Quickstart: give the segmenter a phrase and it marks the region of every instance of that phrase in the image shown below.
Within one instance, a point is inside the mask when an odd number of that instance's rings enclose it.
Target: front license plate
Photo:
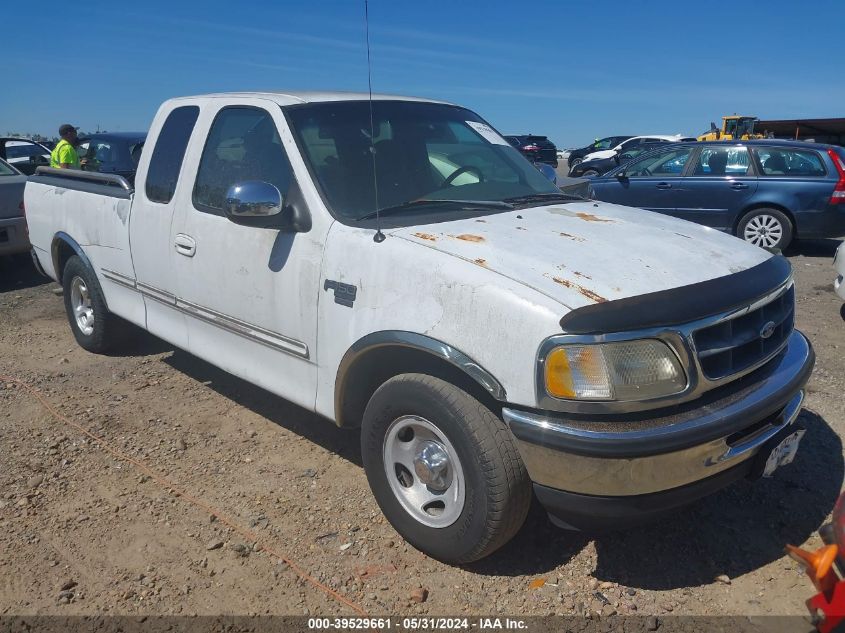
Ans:
[[[793,461],[801,440],[806,430],[799,430],[784,438],[772,451],[767,459],[763,472],[763,477],[771,477],[774,472],[778,467],[788,465]]]

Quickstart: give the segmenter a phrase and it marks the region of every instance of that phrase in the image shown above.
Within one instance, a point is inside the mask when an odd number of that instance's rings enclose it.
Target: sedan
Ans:
[[[636,146],[607,158],[600,158],[592,160],[586,160],[575,165],[569,172],[569,177],[593,177],[601,175],[621,165],[623,165],[640,155],[651,151],[661,146],[661,143],[648,143]]]
[[[804,142],[761,139],[762,140],[671,144],[646,154],[591,181],[593,194],[597,199],[668,214],[731,233],[753,244],[770,249],[785,249],[794,238],[825,238],[845,235],[845,149],[838,146]]]
[[[28,177],[0,158],[0,255],[12,255],[29,252],[30,248],[24,212],[23,197],[24,187]]]
[[[0,138],[0,158],[4,160],[25,175],[32,175],[38,166],[48,166],[50,162],[50,149],[39,143],[28,139],[8,137],[10,138]]]

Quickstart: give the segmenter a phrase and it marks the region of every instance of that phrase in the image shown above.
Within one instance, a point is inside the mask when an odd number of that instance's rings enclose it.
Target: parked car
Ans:
[[[638,207],[671,215],[731,233],[757,246],[784,250],[795,237],[802,238],[838,237],[845,234],[845,148],[830,145],[765,139],[767,140],[702,142],[667,145],[592,180],[594,195],[599,200]]]
[[[386,518],[409,543],[439,560],[460,564],[486,556],[507,542],[523,524],[534,493],[555,521],[574,528],[629,527],[632,521],[660,516],[720,488],[790,461],[801,440],[796,420],[815,355],[806,338],[793,327],[794,289],[788,260],[714,231],[675,219],[562,193],[476,113],[437,101],[340,93],[239,93],[180,98],[164,102],[154,120],[133,188],[121,176],[44,168],[26,183],[25,198],[31,238],[41,269],[62,283],[69,326],[81,347],[99,353],[116,344],[116,331],[125,320],[345,427],[360,427],[361,456],[367,479]],[[446,177],[431,161],[432,154],[443,165],[457,165]]]
[[[558,149],[556,153],[559,162],[563,160],[568,160],[569,157],[573,149],[569,148],[567,149]]]
[[[143,132],[118,132],[116,133],[99,133],[80,139],[78,151],[80,159],[86,159],[82,170],[120,175],[124,177],[131,183],[134,179],[141,153],[147,134]]]
[[[50,161],[50,150],[40,143],[27,139],[11,137],[0,138],[0,158],[5,160],[23,174],[28,175],[33,174],[38,166],[49,165]]]
[[[594,159],[583,161],[574,166],[569,173],[569,177],[593,177],[604,174],[608,171],[626,163],[638,156],[661,146],[661,143],[644,143],[623,151],[620,155],[615,153],[612,157]]]
[[[673,143],[694,139],[686,139],[680,135],[652,135],[648,136],[637,136],[626,140],[611,148],[590,153],[584,157],[584,161],[611,157],[616,154],[623,153],[639,146],[648,144]]]
[[[845,300],[845,249],[843,249],[844,241],[837,249],[834,258],[834,264],[837,276],[834,282],[834,288],[835,292],[841,299]]]
[[[554,167],[558,167],[557,148],[546,136],[530,135],[511,135],[504,138],[515,147],[527,158],[532,162],[539,162],[548,164]]]
[[[24,211],[24,189],[27,177],[4,160],[0,159],[0,255],[12,255],[29,252],[30,248]]]
[[[586,146],[571,150],[568,157],[568,165],[570,169],[582,161],[586,155],[597,151],[609,149],[618,145],[622,142],[633,137],[630,135],[619,135],[601,138]]]

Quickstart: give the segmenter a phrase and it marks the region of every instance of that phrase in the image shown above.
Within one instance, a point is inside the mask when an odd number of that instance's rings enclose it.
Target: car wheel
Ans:
[[[587,169],[582,172],[581,176],[584,177],[595,177],[600,175],[598,171],[594,169]]]
[[[71,329],[79,345],[88,351],[95,353],[103,353],[109,350],[114,344],[120,324],[115,316],[108,311],[101,288],[95,274],[79,256],[73,256],[67,262],[62,275],[63,295],[66,312]]]
[[[583,162],[581,158],[576,158],[569,161],[568,166],[569,166],[570,170],[576,166]]]
[[[436,559],[452,564],[467,563],[485,557],[509,541],[523,524],[532,500],[531,483],[509,430],[503,421],[477,400],[456,386],[428,375],[406,374],[389,379],[375,392],[365,410],[362,426],[362,458],[369,484],[384,515],[401,536],[413,546]]]
[[[782,212],[776,209],[766,208],[760,208],[750,212],[743,217],[737,226],[737,236],[752,244],[768,249],[778,249],[782,251],[791,243],[793,236],[793,227],[789,218]]]

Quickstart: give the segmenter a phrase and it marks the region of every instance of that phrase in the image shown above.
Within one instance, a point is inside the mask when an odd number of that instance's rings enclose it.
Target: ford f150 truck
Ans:
[[[741,478],[767,475],[792,460],[802,435],[796,420],[815,357],[807,339],[794,328],[794,289],[787,260],[719,232],[669,217],[565,194],[549,182],[480,116],[457,105],[413,98],[332,93],[234,93],[172,99],[155,116],[133,188],[119,176],[41,168],[24,189],[31,239],[43,272],[62,283],[69,324],[81,347],[99,353],[114,343],[126,321],[344,427],[361,427],[361,453],[368,482],[385,516],[408,542],[432,556],[454,564],[482,558],[507,542],[521,527],[534,494],[556,523],[568,528],[622,527],[675,509]]]

